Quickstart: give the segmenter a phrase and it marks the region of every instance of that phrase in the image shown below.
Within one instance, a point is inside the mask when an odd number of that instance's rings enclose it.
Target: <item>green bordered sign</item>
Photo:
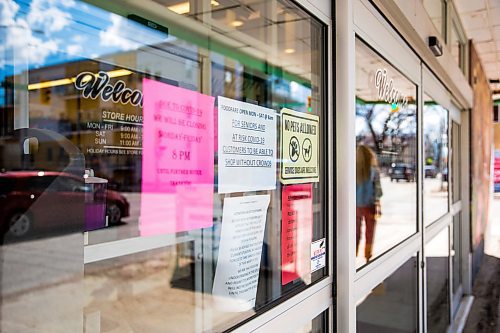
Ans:
[[[294,184],[314,182],[319,182],[319,116],[294,111],[286,108],[281,109],[281,133],[280,138],[281,158],[280,179],[283,184]]]

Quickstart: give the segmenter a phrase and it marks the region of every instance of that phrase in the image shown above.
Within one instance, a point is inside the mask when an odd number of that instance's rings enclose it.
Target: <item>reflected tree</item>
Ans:
[[[386,104],[368,103],[357,104],[356,111],[356,116],[362,118],[371,137],[373,143],[373,147],[377,155],[382,154],[386,146],[392,152],[396,152],[401,151],[402,146],[406,144],[405,136],[410,135],[414,135],[416,130],[416,122],[415,111],[409,108],[402,110],[393,110],[390,105]],[[357,134],[359,140],[359,135],[363,135],[362,132]]]

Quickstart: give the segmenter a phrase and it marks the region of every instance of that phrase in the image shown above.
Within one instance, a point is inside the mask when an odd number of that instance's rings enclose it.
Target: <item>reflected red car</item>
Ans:
[[[2,229],[2,235],[6,233],[15,237],[22,237],[34,230],[61,230],[70,229],[84,231],[86,196],[89,189],[82,178],[67,173],[47,171],[11,171],[9,172],[0,172],[0,225]],[[116,191],[108,190],[106,194],[106,210],[109,223],[118,223],[120,219],[129,215],[129,204],[125,197]]]

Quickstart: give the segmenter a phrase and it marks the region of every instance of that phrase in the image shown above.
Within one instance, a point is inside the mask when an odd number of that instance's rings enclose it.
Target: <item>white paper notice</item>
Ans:
[[[255,305],[256,296],[267,211],[270,201],[270,195],[256,195],[250,196],[227,198],[224,201],[221,236],[219,252],[213,288],[214,305],[216,309],[226,312],[240,312],[252,309]]]
[[[225,193],[264,190],[276,189],[276,151],[277,143],[276,114],[274,110],[252,104],[234,100],[219,96],[218,101],[218,193]]]

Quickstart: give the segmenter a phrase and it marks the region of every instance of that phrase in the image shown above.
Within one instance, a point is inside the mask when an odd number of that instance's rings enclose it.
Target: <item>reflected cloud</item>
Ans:
[[[0,25],[5,29],[2,38],[4,41],[0,46],[0,53],[10,54],[12,50],[16,56],[35,65],[43,64],[48,56],[57,52],[59,42],[55,39],[44,39],[34,36],[38,33],[35,26],[49,27],[51,32],[62,29],[69,21],[68,14],[65,14],[59,17],[59,10],[52,8],[42,8],[42,1],[34,1],[26,18],[15,17],[22,13],[19,5],[10,0],[0,2],[0,12],[2,13],[0,17]],[[3,58],[0,62],[0,66],[3,66],[13,59]],[[29,26],[33,24],[33,28]]]
[[[0,54],[6,54],[0,60],[0,66],[13,65],[13,58],[14,54],[19,63],[25,63],[30,67],[36,67],[69,61],[76,58],[93,58],[124,51],[134,50],[146,45],[156,45],[166,42],[172,42],[175,38],[118,15],[106,12],[99,8],[86,4],[78,3],[73,0],[35,0],[19,3],[12,0],[5,0],[0,2]],[[89,34],[99,39],[94,43],[86,43]],[[89,13],[95,19],[88,21]]]
[[[81,45],[73,44],[72,45],[68,45],[66,50],[68,54],[73,55],[80,55],[83,51],[83,49]]]
[[[64,7],[69,7],[75,5],[74,1],[62,0],[61,1],[55,0],[33,0],[30,6],[30,10],[27,16],[27,20],[32,29],[39,29],[49,33],[56,32],[61,30],[70,24],[71,20],[71,16],[68,11],[63,11],[57,7],[58,4]]]
[[[14,24],[15,22],[14,18],[19,9],[19,5],[15,3],[12,1],[6,0],[8,1],[4,1],[0,2],[0,23],[2,26],[6,26]]]
[[[76,44],[82,44],[87,41],[87,40],[86,36],[80,35],[75,35],[72,37],[72,41]]]
[[[114,15],[110,15],[110,19],[112,23],[106,30],[99,32],[100,44],[101,46],[110,47],[117,47],[121,50],[128,50],[138,48],[140,44],[133,41],[123,36],[123,32],[128,30],[125,19],[120,16]]]

